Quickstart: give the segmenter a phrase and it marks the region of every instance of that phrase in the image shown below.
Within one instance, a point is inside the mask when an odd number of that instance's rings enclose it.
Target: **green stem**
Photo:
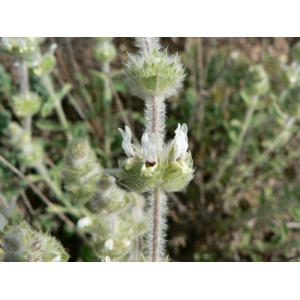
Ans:
[[[18,70],[20,89],[21,99],[25,101],[28,97],[29,93],[29,87],[28,70],[26,62],[24,58],[20,57],[18,61]],[[24,120],[25,131],[28,132],[28,136],[31,138],[32,116],[28,116],[30,117],[26,117],[22,120]]]
[[[54,106],[58,115],[60,122],[63,127],[66,131],[67,140],[70,141],[72,140],[72,134],[71,134],[69,126],[61,104],[61,99],[58,98],[57,94],[56,94],[51,80],[50,79],[49,75],[42,75],[42,81],[50,97],[54,100],[55,104]]]
[[[112,167],[112,163],[111,158],[112,154],[111,153],[111,128],[112,116],[111,112],[112,96],[112,91],[110,87],[109,80],[108,76],[105,77],[104,88],[104,102],[105,116],[104,120],[105,138],[105,147],[104,145],[106,156],[107,154],[107,167]]]
[[[63,195],[61,189],[54,183],[50,177],[47,169],[43,162],[41,162],[35,166],[35,168],[39,174],[43,176],[45,181],[54,193],[58,199],[61,199],[62,195]]]

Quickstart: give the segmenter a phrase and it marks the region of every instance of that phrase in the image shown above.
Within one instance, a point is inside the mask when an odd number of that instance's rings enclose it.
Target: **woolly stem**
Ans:
[[[164,249],[165,241],[164,239],[166,227],[166,222],[165,218],[167,209],[166,198],[165,192],[157,187],[152,193],[149,200],[150,202],[149,217],[150,223],[149,246],[148,244],[149,252],[149,260],[153,262],[158,262],[163,260],[164,256]],[[151,99],[146,99],[146,107],[145,111],[146,123],[146,132],[155,134],[157,154],[159,158],[163,146],[165,133],[165,105],[163,97],[154,97]]]
[[[156,188],[149,198],[150,205],[149,212],[150,230],[148,240],[149,244],[148,249],[148,256],[149,261],[156,262],[160,262],[164,260],[165,254],[165,235],[167,227],[166,219],[167,207],[167,198],[165,193],[162,189]]]
[[[20,58],[18,62],[18,68],[19,78],[20,90],[22,98],[24,99],[28,96],[29,92],[29,88],[28,73],[27,66],[25,61],[24,58]]]
[[[158,154],[159,155],[162,149],[164,141],[165,131],[165,107],[166,107],[162,97],[154,97],[146,100],[145,119],[146,117],[146,132],[149,133],[154,133],[156,138],[157,155]]]
[[[24,59],[25,58],[19,58],[18,63],[18,73],[19,77],[20,91],[22,99],[23,100],[25,100],[28,96],[29,92],[29,88],[28,71],[26,63]],[[25,129],[29,134],[30,138],[31,136],[31,131],[32,117],[28,117],[24,118]]]
[[[105,114],[104,122],[105,136],[105,146],[104,144],[105,151],[107,158],[107,167],[110,168],[112,167],[111,160],[112,153],[111,152],[111,147],[112,137],[111,139],[112,134],[111,130],[112,108],[112,97],[113,97],[111,88],[109,82],[109,77],[108,72],[105,76],[104,87],[104,95],[103,99]],[[107,63],[109,68],[109,63]],[[109,72],[109,69],[106,71]]]
[[[101,71],[105,74],[109,74],[110,72],[110,62],[106,61],[102,63],[101,66]]]

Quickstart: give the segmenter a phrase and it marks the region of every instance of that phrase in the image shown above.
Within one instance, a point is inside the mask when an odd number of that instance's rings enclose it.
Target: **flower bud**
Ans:
[[[17,149],[21,149],[30,142],[30,137],[29,133],[25,131],[22,127],[20,127],[18,123],[14,122],[11,122],[8,127],[8,134],[10,141],[11,144]]]
[[[124,69],[125,80],[130,88],[132,94],[146,100],[151,97],[161,97],[165,98],[173,95],[181,88],[184,77],[184,70],[181,63],[178,54],[173,55],[169,55],[166,49],[161,51],[161,47],[155,38],[139,38],[137,41],[137,46],[141,49],[139,55],[129,55],[129,59]]]
[[[131,249],[133,245],[133,241],[135,234],[135,222],[129,214],[113,214],[115,215],[104,216],[100,218],[94,216],[92,225],[88,229],[92,236],[92,242],[94,251],[102,258],[108,256],[113,260],[119,260],[127,254]],[[113,226],[113,232],[110,230]]]
[[[106,42],[100,43],[97,45],[95,50],[94,53],[95,56],[101,63],[108,62],[112,61],[116,56],[117,52],[115,47],[114,44],[108,43],[110,42],[104,41]]]
[[[247,93],[253,96],[256,95],[262,95],[268,92],[269,88],[269,80],[268,75],[262,65],[253,65],[255,66],[250,66],[246,83],[246,87]]]
[[[42,162],[44,154],[43,146],[41,141],[36,139],[21,149],[21,150],[18,157],[19,157],[20,162],[25,166],[32,167],[34,167],[38,165]]]
[[[95,212],[105,214],[117,213],[123,210],[128,206],[130,202],[130,198],[128,197],[127,192],[121,189],[117,186],[115,182],[115,178],[106,174],[103,174],[97,184],[96,192],[90,201],[85,205],[88,209],[95,213]]]
[[[35,231],[25,220],[4,236],[3,241],[3,249],[5,253],[5,261],[10,262],[63,262],[68,260],[69,256],[58,241],[55,238],[43,233]]]
[[[21,117],[30,117],[37,113],[39,110],[41,106],[41,100],[38,94],[30,92],[31,93],[28,93],[25,99],[22,97],[18,95],[13,96],[12,98],[16,114]]]
[[[101,175],[101,169],[100,165],[97,161],[97,158],[95,153],[91,148],[89,144],[86,140],[78,138],[70,142],[68,146],[67,153],[64,160],[63,171],[65,178],[65,187],[68,193],[72,195],[74,201],[80,201],[81,203],[85,203],[93,197],[95,193],[96,189],[96,183]]]

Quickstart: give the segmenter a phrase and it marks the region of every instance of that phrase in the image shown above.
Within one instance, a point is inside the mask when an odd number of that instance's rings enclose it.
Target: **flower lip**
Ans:
[[[121,134],[123,138],[122,146],[128,158],[136,156],[135,152],[133,150],[131,142],[132,135],[131,131],[129,127],[125,125],[125,132],[123,129],[119,128],[118,129]]]
[[[172,159],[172,161],[177,161],[183,159],[184,159],[186,153],[188,148],[188,139],[187,135],[188,129],[186,124],[185,123],[181,125],[179,123],[177,129],[175,130],[174,145],[174,155]]]

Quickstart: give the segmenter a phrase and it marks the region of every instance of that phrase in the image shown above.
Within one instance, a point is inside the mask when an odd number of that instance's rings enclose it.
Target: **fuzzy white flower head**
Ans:
[[[143,158],[144,164],[141,171],[142,174],[148,177],[152,177],[152,172],[156,169],[158,160],[157,157],[157,153],[155,135],[154,133],[148,134],[149,133],[144,133],[142,137],[142,145],[141,150]]]
[[[177,129],[175,130],[174,147],[174,155],[173,160],[180,160],[184,159],[186,153],[188,148],[188,139],[187,135],[188,129],[186,124],[185,123],[181,126],[179,123]]]
[[[131,142],[132,134],[130,128],[127,126],[125,126],[125,131],[120,128],[118,128],[119,131],[122,135],[123,139],[122,146],[128,158],[136,156],[135,155],[135,151],[134,153]]]

